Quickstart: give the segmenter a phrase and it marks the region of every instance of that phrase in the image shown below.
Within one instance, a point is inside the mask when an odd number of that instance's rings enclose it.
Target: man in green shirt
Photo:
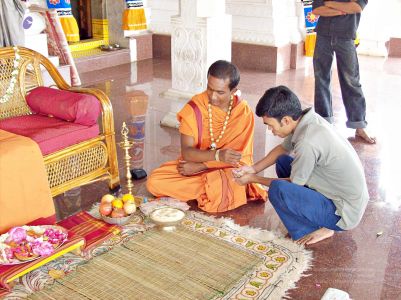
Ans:
[[[269,199],[293,239],[302,244],[312,244],[332,236],[335,231],[349,230],[357,226],[362,217],[369,199],[363,168],[356,152],[349,142],[335,131],[334,127],[321,117],[311,108],[302,111],[299,99],[293,92],[283,85],[267,90],[257,104],[256,113],[264,122],[274,135],[285,138],[282,144],[277,146],[261,160],[252,166],[245,166],[234,171],[237,183],[246,184],[253,182],[269,186]],[[279,178],[266,178],[256,174],[276,163],[276,171]]]

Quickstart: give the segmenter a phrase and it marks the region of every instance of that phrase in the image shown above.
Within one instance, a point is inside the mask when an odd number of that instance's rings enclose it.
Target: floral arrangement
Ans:
[[[21,56],[20,58],[18,47],[13,47],[15,54],[15,58],[13,64],[14,69],[13,70],[11,74],[12,76],[8,87],[5,93],[0,99],[0,103],[5,103],[9,101],[14,92],[15,85],[17,82],[17,77],[19,72],[19,68],[20,62]]]
[[[56,248],[66,241],[68,234],[64,228],[56,226],[24,226],[20,227],[15,227],[9,230],[9,232],[0,236],[0,264],[9,264],[18,263],[22,261],[29,261],[42,256],[48,256],[55,252]]]

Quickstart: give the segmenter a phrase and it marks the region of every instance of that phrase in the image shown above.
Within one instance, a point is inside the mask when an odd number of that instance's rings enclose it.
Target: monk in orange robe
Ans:
[[[157,197],[168,196],[184,201],[196,199],[200,209],[209,212],[222,212],[234,209],[247,203],[247,200],[266,200],[266,190],[258,184],[249,184],[245,186],[241,186],[234,181],[232,171],[239,166],[252,165],[254,126],[254,115],[246,101],[239,99],[236,94],[240,77],[238,67],[226,61],[217,61],[209,67],[207,91],[194,96],[177,115],[180,125],[179,129],[181,136],[181,156],[178,160],[168,162],[153,171],[147,182],[148,191]]]

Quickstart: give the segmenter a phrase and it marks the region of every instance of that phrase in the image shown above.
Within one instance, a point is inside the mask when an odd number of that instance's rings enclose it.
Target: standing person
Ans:
[[[361,12],[368,2],[368,0],[341,0],[335,1],[313,0],[313,14],[318,15],[319,19],[316,28],[317,37],[313,60],[315,79],[315,111],[331,123],[333,122],[332,97],[330,89],[331,71],[334,52],[336,55],[338,74],[344,106],[346,111],[347,119],[346,127],[356,129],[355,134],[368,143],[374,144],[377,140],[366,132],[367,123],[365,119],[366,113],[366,101],[360,84],[359,65],[354,41],[356,38],[356,33],[361,17]]]
[[[269,199],[292,238],[300,244],[312,244],[332,236],[335,231],[349,230],[357,226],[363,215],[369,199],[363,168],[356,152],[348,141],[335,131],[334,127],[321,117],[311,108],[302,111],[300,102],[296,95],[286,87],[280,86],[267,90],[257,104],[256,113],[274,134],[285,139],[283,143],[277,146],[261,160],[252,166],[244,166],[234,171],[234,175],[239,184],[259,183],[269,187]],[[273,164],[276,164],[276,171],[279,178],[267,178],[255,175]],[[289,156],[289,152],[293,152],[293,156]]]
[[[252,165],[254,128],[254,114],[245,100],[241,100],[236,94],[240,76],[238,68],[230,62],[219,60],[212,64],[208,70],[207,85],[207,90],[200,94],[194,96],[177,115],[180,125],[179,129],[181,137],[181,157],[174,161],[167,162],[152,172],[147,182],[148,191],[157,197],[166,196],[172,197],[185,201],[196,199],[200,209],[209,212],[222,212],[234,209],[247,203],[247,200],[266,200],[266,191],[258,184],[239,185],[233,179],[232,170],[241,165]]]

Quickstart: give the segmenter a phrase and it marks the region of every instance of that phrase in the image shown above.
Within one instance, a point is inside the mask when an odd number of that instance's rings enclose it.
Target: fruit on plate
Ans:
[[[134,196],[130,194],[125,194],[120,198],[116,198],[113,196],[113,200],[109,202],[111,198],[107,196],[111,196],[113,195],[104,195],[101,200],[99,207],[99,212],[102,217],[121,218],[126,217],[132,214],[136,211],[137,205],[136,207],[135,200],[136,200]]]
[[[122,198],[122,200],[125,204],[127,202],[131,202],[135,203],[135,199],[133,195],[129,194],[124,194]]]
[[[105,194],[101,199],[101,203],[111,203],[114,199],[115,201],[115,197],[113,195],[109,194]]]
[[[99,207],[99,211],[101,215],[107,216],[110,215],[113,210],[113,208],[111,204],[112,203],[101,203]]]
[[[134,213],[136,210],[136,206],[134,202],[127,201],[126,203],[125,201],[123,208],[126,214],[129,214],[127,215]]]
[[[124,217],[126,216],[125,211],[121,208],[114,208],[111,214],[111,217],[114,218],[119,218]]]
[[[113,208],[123,208],[123,201],[119,199],[116,199],[112,201],[112,204]]]

